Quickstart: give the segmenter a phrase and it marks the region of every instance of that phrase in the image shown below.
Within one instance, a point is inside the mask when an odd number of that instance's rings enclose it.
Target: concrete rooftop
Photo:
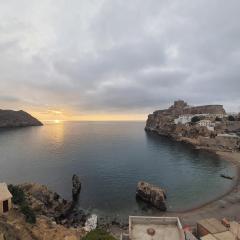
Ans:
[[[129,238],[132,240],[183,240],[184,236],[181,224],[178,218],[162,217],[129,217]]]

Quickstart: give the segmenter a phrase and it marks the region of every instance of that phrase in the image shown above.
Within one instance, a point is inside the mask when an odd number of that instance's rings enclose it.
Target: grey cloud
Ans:
[[[222,0],[206,1],[174,0],[170,1],[148,0],[136,0],[125,2],[120,0],[82,1],[74,0],[70,3],[65,0],[55,1],[22,1],[13,0],[0,3],[0,87],[1,93],[0,102],[1,106],[14,104],[15,100],[22,104],[22,109],[26,106],[58,106],[62,108],[73,108],[78,115],[90,112],[106,112],[123,113],[131,111],[147,114],[151,110],[168,105],[175,99],[183,98],[193,104],[216,103],[226,104],[229,110],[238,110],[240,103],[240,65],[240,27],[239,20],[240,2],[235,0],[226,1]]]

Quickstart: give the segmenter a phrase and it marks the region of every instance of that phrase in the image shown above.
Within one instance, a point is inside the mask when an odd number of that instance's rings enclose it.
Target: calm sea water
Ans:
[[[233,182],[220,177],[221,172],[231,175],[236,175],[236,168],[228,162],[218,159],[214,155],[204,152],[195,150],[184,144],[175,142],[152,133],[145,133],[144,128],[145,122],[66,122],[58,124],[51,124],[40,127],[35,127],[0,130],[0,181],[7,181],[8,183],[37,182],[48,185],[53,190],[58,192],[66,198],[71,198],[71,178],[74,173],[80,176],[82,183],[82,190],[79,205],[83,208],[104,216],[116,216],[120,218],[126,217],[130,214],[160,214],[157,210],[146,206],[146,204],[136,201],[135,196],[136,185],[139,180],[144,180],[162,187],[166,189],[168,197],[167,201],[168,209],[172,211],[180,211],[196,207],[213,199],[227,192],[232,186]]]

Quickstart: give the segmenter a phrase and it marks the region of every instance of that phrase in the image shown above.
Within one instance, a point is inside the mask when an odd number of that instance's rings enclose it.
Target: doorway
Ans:
[[[6,201],[3,201],[3,211],[4,213],[9,211],[8,200],[4,200]]]

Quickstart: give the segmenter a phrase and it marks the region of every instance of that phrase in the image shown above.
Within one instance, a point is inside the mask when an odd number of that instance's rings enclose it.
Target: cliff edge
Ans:
[[[37,126],[41,126],[43,125],[40,121],[29,114],[28,113],[21,110],[20,111],[6,110],[1,110],[0,108],[0,128],[9,127],[18,127]]]

